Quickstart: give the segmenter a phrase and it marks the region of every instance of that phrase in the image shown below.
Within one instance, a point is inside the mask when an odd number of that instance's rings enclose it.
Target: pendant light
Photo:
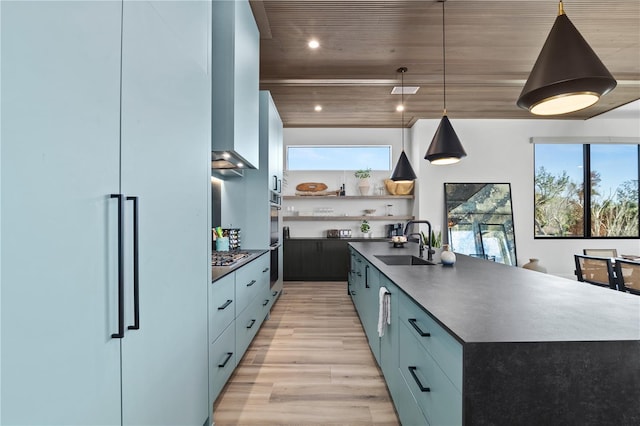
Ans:
[[[558,15],[529,76],[517,101],[517,105],[537,115],[555,115],[569,113],[586,108],[596,103],[600,97],[614,89],[618,85],[616,81],[586,41],[564,13],[562,1],[559,1]]]
[[[404,132],[405,134],[404,125],[404,83],[403,79],[404,73],[409,70],[405,67],[400,67],[397,71],[401,76],[401,103],[400,107],[401,115],[401,124],[400,128],[401,130],[402,150],[396,166],[391,176],[391,180],[396,181],[414,181],[417,177],[412,167],[404,150]]]
[[[431,162],[431,164],[438,165],[443,165],[456,163],[467,155],[447,116],[446,107],[446,67],[445,44],[445,13],[444,2],[447,0],[440,0],[442,3],[442,42],[443,64],[443,108],[444,106],[443,116],[424,158]]]

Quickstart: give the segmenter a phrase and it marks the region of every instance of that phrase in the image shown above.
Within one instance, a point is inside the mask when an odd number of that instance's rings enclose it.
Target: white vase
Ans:
[[[370,186],[369,179],[367,178],[361,178],[358,183],[358,187],[360,194],[364,196],[369,194]]]
[[[535,258],[530,258],[528,263],[522,266],[524,267],[522,268],[527,269],[544,273],[548,272],[547,271],[546,267],[542,266],[539,262],[539,259]]]
[[[440,255],[442,264],[445,265],[451,265],[455,264],[456,260],[456,254],[449,250],[449,246],[448,244],[444,244],[443,246],[443,250]]]

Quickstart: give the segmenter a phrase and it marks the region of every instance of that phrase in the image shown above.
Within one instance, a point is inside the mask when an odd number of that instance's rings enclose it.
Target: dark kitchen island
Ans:
[[[377,303],[377,290],[383,285],[389,287],[392,300],[392,322],[386,336],[376,341],[368,334],[372,350],[381,366],[403,424],[416,418],[402,412],[407,405],[404,390],[408,387],[426,420],[432,424],[501,425],[635,425],[640,423],[640,297],[554,276],[461,255],[453,267],[437,265],[390,266],[375,255],[418,255],[417,245],[410,243],[404,248],[394,248],[389,243],[350,243],[352,264],[348,285],[357,308],[356,298],[373,288]],[[366,330],[366,320],[360,308],[359,313]],[[429,362],[423,367],[418,366],[425,358]],[[447,409],[441,415],[438,410],[446,405]],[[377,324],[377,305],[374,317]],[[440,261],[437,253],[433,261]]]

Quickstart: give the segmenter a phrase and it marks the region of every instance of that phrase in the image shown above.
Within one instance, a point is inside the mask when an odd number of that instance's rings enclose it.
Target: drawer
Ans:
[[[455,339],[427,313],[405,294],[403,292],[400,297],[399,308],[399,319],[400,323],[406,325],[422,347],[427,350],[432,357],[449,378],[459,391],[462,391],[462,345]],[[420,334],[429,334],[425,336]]]
[[[235,320],[236,336],[236,351],[238,363],[241,359],[261,325],[264,318],[264,312],[262,304],[263,300],[257,297],[253,301]]]
[[[430,424],[442,426],[462,425],[462,396],[460,392],[438,365],[428,351],[424,349],[414,336],[413,329],[402,323],[399,332],[400,348],[400,371],[406,383],[422,411]]]
[[[270,311],[275,303],[280,294],[280,290],[274,289],[276,288],[273,288],[269,289],[269,295],[270,301],[268,306],[268,310]]]
[[[209,392],[212,403],[215,400],[234,370],[237,362],[235,348],[235,326],[232,324],[222,332],[222,333],[209,347]]]
[[[262,275],[260,267],[262,266],[258,258],[236,270],[235,288],[237,304],[236,305],[236,316],[240,315],[258,294],[257,290],[260,286]]]
[[[224,329],[228,327],[235,318],[235,275],[232,273],[212,283],[209,289],[209,341],[210,343],[217,339]]]

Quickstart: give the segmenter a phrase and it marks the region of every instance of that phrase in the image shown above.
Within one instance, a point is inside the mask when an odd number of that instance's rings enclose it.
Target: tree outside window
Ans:
[[[577,238],[591,237],[596,238],[640,238],[638,177],[640,150],[640,144],[593,144],[589,145],[567,144],[537,144],[535,148],[535,215],[534,234],[536,238],[556,238],[560,237]],[[585,193],[585,186],[590,189]]]

